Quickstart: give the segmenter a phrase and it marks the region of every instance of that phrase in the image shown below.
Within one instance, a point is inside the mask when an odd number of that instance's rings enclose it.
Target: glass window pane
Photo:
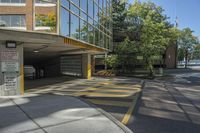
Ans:
[[[103,3],[103,9],[106,10],[106,1],[108,0],[104,0]]]
[[[66,8],[69,9],[69,1],[67,0],[61,0],[61,5]]]
[[[103,0],[99,0],[99,6],[102,10],[103,8]]]
[[[94,20],[98,22],[98,7],[95,3],[94,12]]]
[[[24,14],[22,17],[21,15],[21,27],[25,27],[26,25],[26,18]]]
[[[20,27],[20,16],[16,15],[13,15],[11,18],[11,27]]]
[[[89,43],[94,44],[94,31],[92,26],[90,25],[89,24],[88,31],[88,35]]]
[[[25,27],[26,26],[25,15],[0,15],[0,27]]]
[[[20,0],[11,0],[11,3],[20,3]]]
[[[87,13],[87,0],[80,0],[80,8]]]
[[[61,28],[60,29],[61,35],[65,36],[69,36],[69,12],[63,8],[61,8],[61,17],[60,15],[61,19],[61,27],[60,25]]]
[[[10,3],[10,0],[1,0],[2,3]]]
[[[99,46],[103,47],[103,34],[104,33],[100,32],[100,37],[99,35],[100,39],[99,37],[99,43],[100,45]]]
[[[79,7],[79,0],[71,0],[73,3]]]
[[[71,15],[71,28],[70,33],[71,35],[70,36],[74,38],[79,39],[79,18],[76,16],[72,14]]]
[[[87,20],[87,15],[83,12],[81,10],[81,18],[85,20],[86,22]]]
[[[0,19],[1,17],[0,22],[1,27],[6,27],[10,26],[10,16],[8,15],[1,15]]]
[[[79,15],[79,9],[73,5],[72,6],[72,3],[70,7],[72,12],[78,15]]]
[[[91,24],[93,24],[93,19],[89,17],[88,18],[88,22]]]
[[[35,3],[56,3],[58,1],[56,0],[35,0]]]
[[[95,45],[99,46],[99,30],[95,29]]]
[[[87,38],[88,30],[87,22],[86,22],[82,20],[80,22],[80,39],[83,41],[87,42]]]
[[[88,14],[92,19],[94,15],[93,14],[94,10],[93,12],[94,5],[93,4],[93,0],[88,0]]]

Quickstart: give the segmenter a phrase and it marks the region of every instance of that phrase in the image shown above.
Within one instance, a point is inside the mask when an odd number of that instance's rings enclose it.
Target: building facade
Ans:
[[[47,3],[46,0],[0,0],[0,27],[2,28],[13,29],[26,30],[46,32],[56,33],[65,37],[69,37],[75,39],[94,45],[108,49],[112,49],[112,37],[111,0],[53,0],[49,0]]]
[[[23,94],[24,90],[24,72],[25,68],[30,68],[34,67],[36,71],[30,70],[34,73],[34,77],[51,77],[63,75],[72,75],[82,77],[89,79],[91,76],[92,66],[92,57],[97,54],[103,54],[112,50],[112,21],[111,14],[112,10],[111,5],[111,0],[0,0],[0,95],[16,95]],[[9,47],[10,45],[15,47]]]

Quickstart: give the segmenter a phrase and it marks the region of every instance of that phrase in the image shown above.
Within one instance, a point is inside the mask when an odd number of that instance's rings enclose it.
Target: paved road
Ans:
[[[168,73],[172,74],[168,78],[151,81],[146,81],[141,100],[137,110],[134,118],[131,123],[127,126],[136,133],[200,133],[200,71],[189,70],[185,71],[181,70],[177,71],[175,70]]]

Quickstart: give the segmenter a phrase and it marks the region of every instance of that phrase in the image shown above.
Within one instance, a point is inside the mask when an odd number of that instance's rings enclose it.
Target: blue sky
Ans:
[[[194,32],[194,35],[198,36],[200,40],[200,0],[150,0],[152,1],[157,4],[157,5],[162,6],[165,11],[165,14],[170,17],[170,21],[173,23],[175,23],[176,15],[178,18],[179,24],[179,28],[182,29],[187,27],[191,28]],[[131,3],[135,0],[129,0],[130,4]],[[148,1],[146,0],[139,0],[142,1]]]

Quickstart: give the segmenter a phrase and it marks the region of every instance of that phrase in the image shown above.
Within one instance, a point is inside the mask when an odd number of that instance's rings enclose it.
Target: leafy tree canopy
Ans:
[[[113,24],[114,29],[114,40],[116,41],[120,41],[116,39],[115,38],[119,38],[124,41],[124,45],[118,45],[116,49],[116,53],[120,54],[122,51],[126,51],[128,53],[138,53],[143,56],[146,62],[147,66],[149,66],[149,68],[152,68],[152,60],[151,56],[155,56],[164,54],[167,47],[171,44],[175,44],[176,41],[179,35],[180,34],[178,29],[173,26],[168,20],[167,16],[163,14],[164,9],[163,11],[162,7],[158,6],[151,2],[150,1],[146,2],[140,2],[137,0],[135,0],[133,4],[128,6],[130,7],[126,10],[126,3],[120,4],[119,0],[118,3],[115,3],[114,8],[116,6],[119,8],[115,9],[114,9],[113,16],[114,26]],[[115,30],[120,30],[116,33]],[[117,0],[113,0],[114,3]],[[128,42],[127,40],[126,38],[128,38]]]

